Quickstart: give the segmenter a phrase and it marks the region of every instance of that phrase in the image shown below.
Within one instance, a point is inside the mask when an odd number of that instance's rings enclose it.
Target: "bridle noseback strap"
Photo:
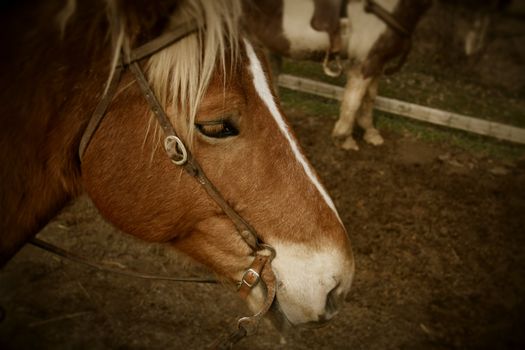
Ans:
[[[140,65],[139,61],[158,52],[179,40],[197,31],[199,27],[197,21],[190,21],[132,51],[125,55],[121,53],[120,62],[115,69],[113,76],[105,92],[95,110],[86,128],[79,145],[79,156],[81,163],[85,152],[92,138],[104,116],[116,92],[124,70],[129,68],[139,86],[142,93],[149,105],[164,133],[164,147],[168,156],[174,164],[180,166],[202,186],[207,193],[217,204],[233,223],[241,237],[251,249],[254,255],[254,259],[250,267],[245,273],[240,283],[239,292],[242,298],[246,298],[252,289],[262,280],[266,289],[266,298],[260,311],[253,316],[241,318],[238,322],[238,329],[226,339],[216,346],[216,348],[229,348],[245,336],[254,333],[260,320],[270,308],[274,300],[276,292],[275,276],[271,267],[271,262],[275,256],[275,248],[261,242],[255,229],[238,213],[232,208],[209,179],[182,140],[177,134],[164,109],[149,84]]]

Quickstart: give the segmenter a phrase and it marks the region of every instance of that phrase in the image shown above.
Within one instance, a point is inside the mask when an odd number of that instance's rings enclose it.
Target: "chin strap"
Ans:
[[[226,337],[221,337],[210,345],[207,349],[216,349],[221,350],[232,349],[233,346],[245,337],[250,336],[256,333],[261,320],[269,310],[276,296],[276,278],[271,266],[271,262],[275,256],[275,252],[272,247],[267,246],[264,250],[258,251],[249,269],[245,272],[239,285],[238,292],[243,299],[246,299],[254,287],[258,285],[262,279],[266,293],[266,296],[260,310],[254,315],[240,318],[237,322],[237,329]],[[267,252],[271,253],[268,256]]]

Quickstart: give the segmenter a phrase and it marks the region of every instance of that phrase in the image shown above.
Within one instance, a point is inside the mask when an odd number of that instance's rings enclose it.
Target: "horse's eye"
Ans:
[[[213,121],[197,123],[195,125],[198,131],[204,135],[211,138],[224,138],[238,135],[239,131],[238,130],[233,123],[228,120],[216,120],[218,121]]]

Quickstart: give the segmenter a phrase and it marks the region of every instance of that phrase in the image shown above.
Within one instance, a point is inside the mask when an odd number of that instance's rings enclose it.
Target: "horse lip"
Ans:
[[[270,312],[267,316],[276,329],[282,332],[286,332],[292,328],[309,329],[315,329],[322,328],[326,326],[330,323],[330,319],[324,319],[322,318],[318,321],[312,321],[304,323],[299,324],[295,324],[290,321],[282,310],[276,297],[270,308]]]

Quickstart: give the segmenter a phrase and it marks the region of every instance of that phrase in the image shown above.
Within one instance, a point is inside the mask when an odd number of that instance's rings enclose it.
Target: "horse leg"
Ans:
[[[378,78],[374,78],[370,84],[367,92],[364,97],[360,112],[358,115],[357,120],[358,125],[364,130],[364,137],[363,137],[366,142],[375,146],[381,145],[384,141],[378,130],[374,127],[373,122],[373,107],[375,99],[377,95],[378,83]]]
[[[359,67],[355,67],[347,70],[347,81],[343,95],[339,120],[335,124],[332,134],[333,138],[342,138],[346,137],[345,141],[341,144],[341,148],[348,150],[352,149],[357,150],[359,149],[352,135],[353,128],[357,113],[361,107],[363,100],[371,81],[371,78],[364,78]]]
[[[468,57],[474,56],[480,54],[485,49],[488,29],[490,24],[491,18],[489,13],[483,14],[478,13],[474,21],[465,36],[464,43],[464,47],[465,55]]]

